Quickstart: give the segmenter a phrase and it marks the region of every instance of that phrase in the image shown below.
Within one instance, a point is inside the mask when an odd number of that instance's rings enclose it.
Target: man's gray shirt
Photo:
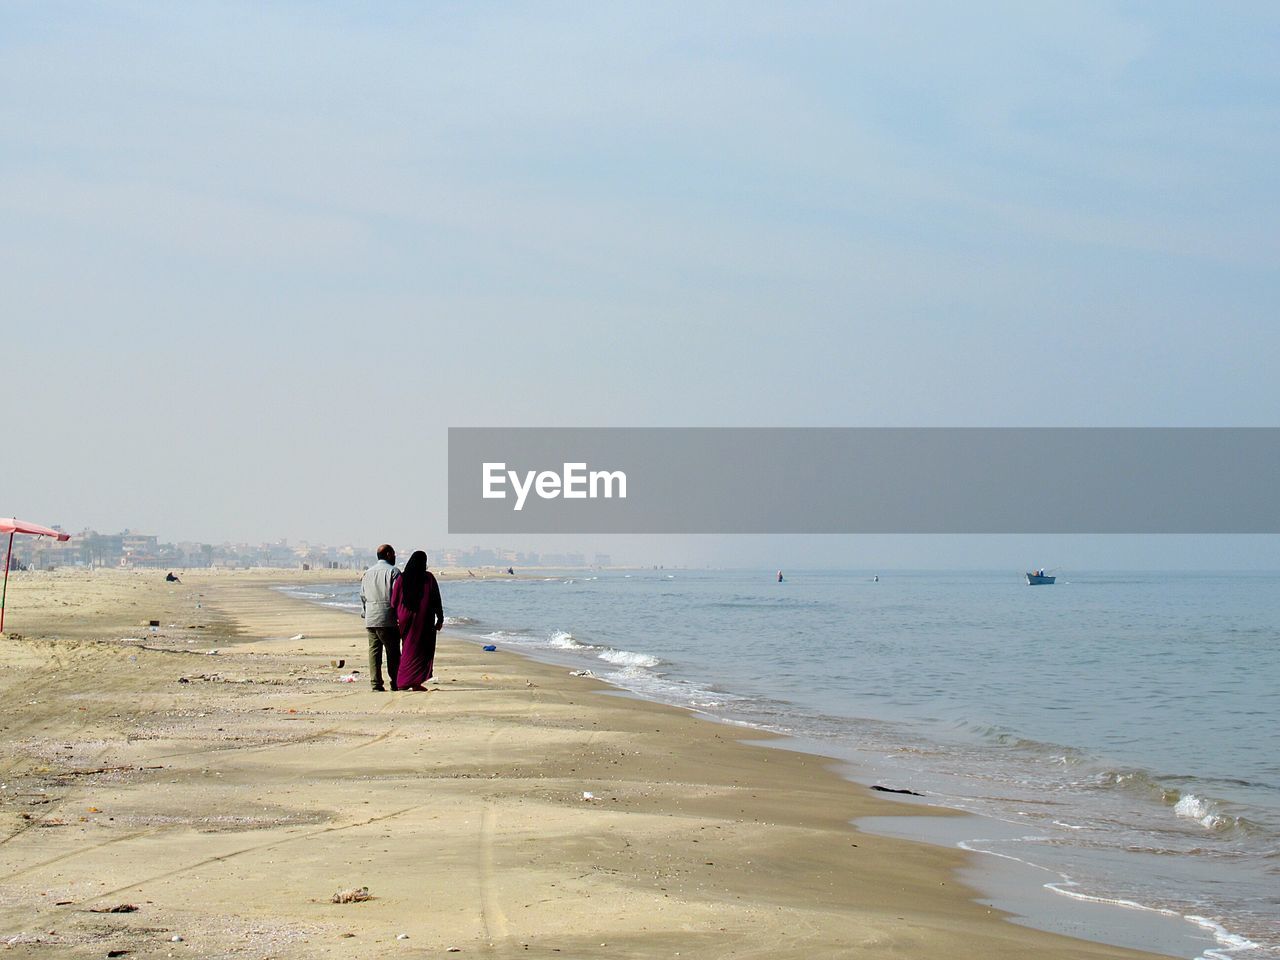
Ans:
[[[381,559],[367,570],[362,579],[360,595],[362,606],[362,614],[368,628],[387,627],[396,625],[396,617],[391,605],[391,587],[401,573],[395,566]]]

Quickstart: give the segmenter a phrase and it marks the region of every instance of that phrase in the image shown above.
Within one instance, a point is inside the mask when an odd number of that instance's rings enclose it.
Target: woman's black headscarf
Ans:
[[[406,604],[411,610],[416,610],[420,606],[426,582],[427,564],[427,554],[420,550],[414,552],[406,563],[401,578],[403,596]]]

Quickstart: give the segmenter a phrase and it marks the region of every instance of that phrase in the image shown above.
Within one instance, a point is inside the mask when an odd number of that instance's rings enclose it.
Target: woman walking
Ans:
[[[436,578],[427,569],[427,555],[422,550],[411,554],[402,574],[392,584],[391,601],[403,641],[396,685],[401,690],[425,690],[423,684],[433,677],[433,665],[437,631],[443,627],[442,603]]]

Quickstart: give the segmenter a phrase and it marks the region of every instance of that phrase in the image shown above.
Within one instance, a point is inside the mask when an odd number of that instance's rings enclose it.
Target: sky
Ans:
[[[1280,280],[1280,8],[1268,3],[400,3],[8,2],[0,6],[0,361],[6,405],[0,512],[77,529],[141,529],[171,540],[298,540],[603,550],[636,562],[881,566],[1280,566],[1277,538],[551,537],[529,542],[447,535],[445,437],[449,426],[1277,426]]]

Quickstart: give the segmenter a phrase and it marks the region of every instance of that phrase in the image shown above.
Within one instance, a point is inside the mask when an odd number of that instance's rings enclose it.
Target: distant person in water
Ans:
[[[381,667],[384,650],[386,657],[388,676],[392,690],[398,689],[397,676],[400,663],[400,637],[392,601],[392,591],[401,574],[395,566],[396,555],[392,545],[382,544],[377,549],[377,562],[366,571],[362,580],[360,594],[362,612],[368,637],[369,664],[371,688],[376,692],[384,691]]]
[[[421,550],[412,554],[401,575],[392,586],[392,603],[403,644],[395,686],[402,690],[424,690],[423,684],[434,676],[434,658],[437,632],[443,627],[442,601],[436,577],[427,569],[427,555]]]

